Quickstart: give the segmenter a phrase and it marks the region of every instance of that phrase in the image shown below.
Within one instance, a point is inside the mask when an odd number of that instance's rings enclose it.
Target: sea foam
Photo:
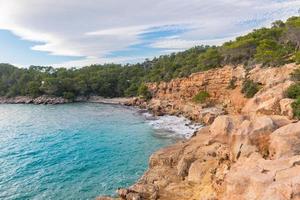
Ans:
[[[170,137],[183,138],[187,139],[191,137],[196,131],[200,129],[203,125],[196,123],[194,123],[190,120],[182,116],[173,116],[169,115],[159,116],[153,116],[152,114],[148,113],[143,113],[144,116],[147,120],[150,125],[156,130],[156,134],[159,136],[164,137]]]

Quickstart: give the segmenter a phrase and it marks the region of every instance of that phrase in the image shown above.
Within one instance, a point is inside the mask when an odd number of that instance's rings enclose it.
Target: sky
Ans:
[[[80,67],[92,64],[115,63],[134,63],[143,61],[144,59],[174,52],[182,51],[197,45],[219,45],[226,41],[232,40],[237,36],[247,33],[256,28],[268,26],[274,21],[279,19],[284,20],[293,15],[299,15],[300,5],[300,0],[161,0],[37,0],[0,0],[0,62],[13,64],[23,68],[32,65],[50,65],[56,67]]]

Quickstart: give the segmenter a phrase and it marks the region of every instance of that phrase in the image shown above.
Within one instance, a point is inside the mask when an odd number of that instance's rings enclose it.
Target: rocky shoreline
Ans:
[[[292,64],[276,68],[262,68],[258,66],[248,72],[241,66],[235,67],[229,66],[219,69],[194,74],[187,78],[176,79],[166,83],[152,84],[147,85],[153,95],[152,100],[148,102],[138,99],[134,99],[129,104],[138,106],[149,110],[158,115],[168,114],[177,115],[183,115],[191,119],[205,123],[206,127],[199,130],[195,136],[186,141],[182,141],[158,151],[151,156],[149,162],[149,170],[131,187],[117,190],[118,198],[104,197],[96,198],[100,200],[110,200],[114,199],[131,200],[223,200],[296,200],[300,199],[300,121],[293,119],[291,104],[293,100],[285,98],[285,91],[293,82],[290,77],[290,73],[299,66]],[[242,83],[246,78],[257,82],[262,86],[259,92],[252,98],[246,99],[240,91]],[[209,92],[211,102],[204,104],[195,104],[190,100],[198,91],[204,89]],[[237,79],[235,88],[229,90],[228,86],[233,78]]]
[[[126,105],[127,103],[132,101],[131,98],[104,98],[99,96],[83,97],[78,97],[74,100],[73,101],[60,97],[56,97],[44,95],[43,96],[35,97],[24,96],[10,97],[0,97],[0,104],[37,104],[35,105],[42,104],[53,104],[51,105],[61,104],[74,103],[81,102],[92,103],[113,104]]]

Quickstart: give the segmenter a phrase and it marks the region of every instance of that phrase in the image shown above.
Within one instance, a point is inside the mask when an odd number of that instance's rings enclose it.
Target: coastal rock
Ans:
[[[70,101],[61,97],[53,97],[47,96],[43,95],[45,96],[41,96],[34,99],[33,100],[32,102],[35,104],[62,104],[69,103]]]
[[[14,97],[10,98],[6,97],[0,97],[0,104],[21,104],[25,103],[23,104],[28,104],[32,102],[33,100],[33,98],[25,96],[17,96],[19,97]]]
[[[242,66],[236,67],[230,66],[226,66],[221,69],[215,69],[203,72],[196,73],[186,78],[179,78],[169,81],[171,82],[153,83],[146,84],[153,95],[152,100],[148,103],[149,108],[155,111],[159,110],[165,114],[181,114],[189,118],[199,122],[204,122],[207,124],[211,124],[216,116],[224,114],[223,107],[227,106],[225,110],[231,113],[240,111],[246,100],[240,91],[243,77],[245,77],[245,71]],[[207,91],[210,95],[209,102],[202,104],[197,104],[192,101],[193,97],[200,91]],[[237,87],[234,89],[228,89],[229,82],[235,77],[239,77],[236,83]],[[216,105],[220,105],[217,110],[216,106],[210,106],[210,104]],[[215,108],[207,108],[209,107],[215,107]]]
[[[213,139],[215,141],[223,143],[228,143],[229,137],[230,139],[230,135],[237,127],[237,126],[243,122],[245,117],[241,115],[231,116],[224,115],[216,118],[212,125],[210,127],[211,136]]]
[[[281,109],[280,102],[284,97],[284,92],[293,82],[289,80],[291,72],[298,67],[294,64],[290,64],[276,68],[264,68],[257,66],[248,73],[243,66],[226,66],[222,68],[195,73],[186,78],[180,78],[174,79],[169,82],[153,83],[147,83],[148,88],[153,95],[153,97],[149,103],[136,101],[138,105],[144,108],[148,108],[158,115],[168,114],[175,115],[182,115],[192,120],[206,124],[211,124],[217,116],[222,115],[226,113],[231,114],[249,114],[284,115],[291,116],[291,112]],[[242,84],[245,79],[247,74],[247,78],[261,84],[261,88],[254,98],[248,99],[241,92]],[[200,104],[193,102],[193,98],[199,91],[207,91],[210,95],[209,99],[205,104]],[[228,87],[232,79],[236,80],[234,89]]]
[[[117,200],[115,199],[110,197],[106,197],[104,196],[102,197],[97,197],[96,200]]]
[[[279,102],[280,106],[281,115],[283,115],[287,116],[291,119],[292,119],[294,114],[293,115],[293,111],[292,106],[291,106],[294,101],[293,99],[286,98],[279,101],[281,102]]]
[[[212,124],[217,117],[225,114],[225,111],[221,108],[213,107],[209,107],[211,108],[204,108],[200,110],[199,117],[201,119],[202,123],[206,124],[207,125]]]
[[[254,81],[266,86],[266,87],[270,87],[286,81],[289,81],[290,77],[290,75],[298,66],[293,63],[289,64],[287,64],[283,66],[277,67],[262,67],[258,65],[253,69],[249,72],[249,78]]]
[[[187,141],[178,143],[160,150],[152,155],[149,164],[149,169],[144,175],[136,184],[129,188],[134,194],[138,194],[142,199],[179,200],[202,199],[231,199],[235,200],[282,199],[290,195],[296,197],[300,192],[300,176],[300,156],[298,146],[300,146],[300,137],[298,137],[300,128],[300,122],[294,123],[286,117],[282,116],[253,116],[236,115],[232,116],[218,116],[212,125],[201,129],[194,137]],[[125,191],[126,196],[131,192]]]
[[[198,183],[200,184],[203,180],[205,176],[210,176],[210,169],[212,169],[218,165],[217,160],[211,159],[212,160],[205,161],[197,160],[191,164],[190,168],[189,169],[188,176],[187,180],[191,182]]]
[[[300,199],[300,122],[292,120],[291,100],[284,97],[285,90],[293,83],[290,79],[290,74],[298,65],[291,64],[276,68],[262,68],[258,66],[248,72],[241,66],[228,66],[221,68],[193,74],[186,78],[178,78],[169,82],[155,83],[149,83],[148,87],[154,98],[148,102],[138,99],[134,100],[137,105],[151,110],[158,115],[168,114],[175,115],[181,115],[208,125],[200,129],[193,137],[157,151],[150,157],[149,168],[139,181],[127,190],[125,197],[129,194],[137,194],[141,199],[162,200],[192,200],[196,199],[205,200],[279,200],[289,199],[293,200]],[[252,98],[246,99],[241,92],[241,86],[246,77],[260,84],[262,89]],[[210,95],[209,101],[203,104],[196,104],[192,99],[200,91],[207,91]],[[235,89],[229,89],[228,85],[233,78],[237,79]]]
[[[37,104],[62,104],[69,103],[70,101],[61,97],[55,97],[43,95],[44,96],[42,96],[35,98],[24,96],[19,96],[10,98],[4,97],[0,97],[0,104],[32,104],[30,103]]]
[[[249,157],[245,157],[239,160],[237,163],[233,164],[227,175],[224,183],[225,187],[224,193],[220,194],[220,199],[243,200],[270,199],[277,199],[281,200],[288,199],[294,199],[300,191],[300,187],[294,187],[300,183],[299,175],[300,167],[294,164],[300,162],[300,157],[296,156],[284,159],[284,158],[276,160],[264,160],[259,153],[254,153]]]
[[[298,123],[293,123],[282,127],[278,129],[271,134],[270,143],[270,155],[272,159],[277,159],[283,157],[287,157],[300,154],[300,122],[296,122]]]
[[[264,88],[257,93],[252,99],[248,100],[248,101],[242,110],[242,113],[250,114],[254,115],[256,114],[277,115],[281,114],[280,101],[285,98],[284,97],[285,92],[289,86],[290,86],[294,83],[291,81],[285,81],[285,82],[277,84],[274,86],[272,85],[268,88]]]

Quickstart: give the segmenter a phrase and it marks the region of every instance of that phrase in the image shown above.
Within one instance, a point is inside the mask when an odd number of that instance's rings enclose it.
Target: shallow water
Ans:
[[[118,106],[95,104],[69,104],[67,105],[42,105],[38,106],[32,105],[0,105],[0,199],[92,199],[101,194],[113,194],[116,188],[129,186],[137,180],[146,170],[149,156],[156,150],[173,142],[173,139],[159,137],[149,123],[139,114],[134,110]]]

